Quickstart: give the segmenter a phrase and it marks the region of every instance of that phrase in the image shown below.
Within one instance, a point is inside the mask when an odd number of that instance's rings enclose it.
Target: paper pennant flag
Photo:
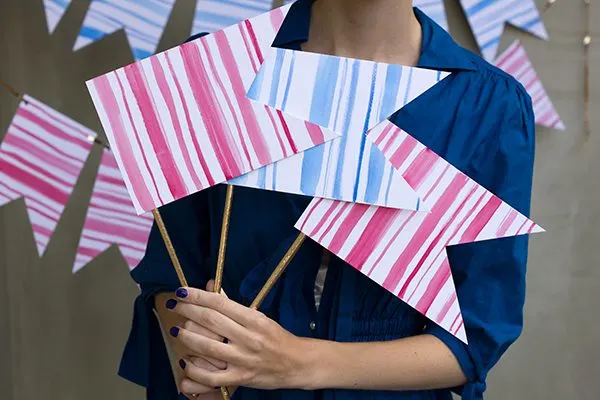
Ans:
[[[217,31],[271,10],[273,2],[272,0],[198,0],[192,28],[192,34]],[[296,0],[288,0],[283,2],[284,5],[291,3]]]
[[[516,78],[525,88],[532,99],[533,106],[536,124],[547,127],[562,130],[566,129],[550,99],[545,90],[531,62],[526,53],[525,49],[519,40],[515,40],[505,52],[496,59],[495,65]]]
[[[144,255],[150,231],[153,223],[152,214],[137,215],[131,201],[117,165],[115,157],[109,150],[105,150],[103,155],[91,198],[80,241],[73,270],[74,273],[81,269],[113,244],[117,244],[128,265],[132,270],[137,265]]]
[[[449,27],[447,17],[443,0],[413,0],[413,5],[418,8],[422,11],[432,19],[439,25],[447,31],[449,30]]]
[[[91,149],[93,139],[96,133],[29,96],[25,96],[21,102],[0,146],[0,206],[18,198],[24,197],[39,254],[43,254],[50,238],[55,229]]]
[[[548,34],[534,0],[460,0],[476,40],[484,58],[490,62],[495,58],[504,28],[505,24],[509,23],[514,26],[537,36],[542,39],[548,40]]]
[[[384,121],[368,134],[406,180],[422,197],[431,211],[427,213],[371,206],[320,199],[314,200],[297,223],[297,228],[436,323],[466,343],[467,339],[446,251],[447,246],[532,233],[541,232],[541,228],[451,165],[432,151],[388,121]]]
[[[138,213],[148,211],[185,196],[241,175],[329,140],[338,136],[298,118],[294,118],[248,99],[246,94],[263,60],[263,54],[270,46],[290,6],[286,6],[201,38],[89,81],[88,87]]]
[[[67,9],[70,5],[72,0],[44,0],[43,4],[44,4],[45,11],[48,27],[49,33],[53,33],[56,27],[60,21]]]
[[[236,179],[229,183],[259,188],[333,199],[415,210],[420,206],[419,197],[395,171],[383,155],[366,137],[366,131],[388,117],[448,75],[437,71],[282,49],[273,49],[264,63],[248,93],[248,97],[261,103],[342,134],[340,138],[275,163]]]
[[[174,4],[175,0],[92,0],[74,47],[76,51],[119,30],[124,29],[136,60],[146,58],[155,52],[157,46]]]

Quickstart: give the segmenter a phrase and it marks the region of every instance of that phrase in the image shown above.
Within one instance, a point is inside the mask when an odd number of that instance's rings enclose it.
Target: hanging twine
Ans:
[[[585,14],[585,28],[583,40],[584,52],[584,111],[584,126],[586,137],[588,137],[591,133],[590,110],[590,75],[589,71],[590,53],[590,47],[592,40],[590,28],[591,22],[590,20],[591,16],[590,10],[591,6],[591,0],[584,0]]]
[[[5,81],[2,79],[0,79],[0,85],[8,92],[13,96],[22,101],[26,104],[30,103],[24,98],[24,94],[20,92],[15,89]],[[99,145],[103,147],[108,150],[110,150],[110,146],[108,142],[100,138],[90,135],[87,139],[91,142]]]
[[[0,78],[0,86],[1,86],[13,96],[19,99],[19,100],[25,101],[26,105],[28,102],[24,100],[24,96],[23,94],[19,92],[10,85],[7,82]]]
[[[546,3],[543,10],[544,11],[548,10],[556,1],[557,0],[546,0]]]

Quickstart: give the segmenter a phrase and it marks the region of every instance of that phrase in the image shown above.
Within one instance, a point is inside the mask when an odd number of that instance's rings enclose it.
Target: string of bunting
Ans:
[[[0,78],[0,85],[9,93],[14,97],[28,104],[28,100],[24,98],[24,94],[20,92],[15,89],[4,80]],[[110,151],[110,146],[108,142],[96,136],[89,135],[87,138],[91,142],[100,146]]]
[[[134,268],[143,257],[152,223],[151,215],[137,215],[117,165],[116,158],[105,140],[98,138],[95,132],[38,100],[17,90],[5,81],[0,79],[0,86],[20,101],[0,146],[0,207],[20,198],[24,200],[39,256],[43,255],[79,178],[81,172],[92,149],[96,145],[102,149],[102,157],[89,202],[73,266],[73,274],[84,267],[112,245],[117,245],[130,269]]]

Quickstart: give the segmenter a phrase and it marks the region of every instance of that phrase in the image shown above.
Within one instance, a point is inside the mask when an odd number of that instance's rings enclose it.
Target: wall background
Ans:
[[[568,399],[591,400],[600,398],[600,323],[597,317],[600,303],[600,184],[600,112],[600,29],[593,25],[591,56],[592,134],[587,139],[583,127],[583,51],[581,43],[585,18],[582,1],[559,1],[543,16],[551,37],[551,42],[544,42],[509,28],[503,39],[502,50],[517,36],[521,36],[536,70],[569,130],[561,132],[539,128],[533,202],[533,217],[549,231],[531,239],[524,335],[509,351],[489,378],[488,398],[493,400]],[[99,400],[143,399],[143,391],[117,378],[115,373],[130,323],[131,305],[138,289],[128,277],[128,270],[117,249],[113,247],[75,276],[71,276],[71,267],[100,158],[100,149],[95,147],[43,259],[38,259],[23,200],[16,201],[0,209],[0,392],[3,399]],[[16,88],[33,96],[95,130],[101,129],[84,84],[85,80],[130,62],[132,58],[123,31],[76,53],[70,51],[85,13],[88,0],[75,0],[52,37],[48,34],[41,0],[0,0],[0,76]],[[195,0],[182,0],[177,2],[159,46],[160,51],[176,45],[188,37]],[[445,0],[453,36],[466,47],[475,47],[457,0]],[[0,91],[0,139],[4,134],[18,101],[4,91]],[[600,21],[600,1],[592,0],[592,21]]]

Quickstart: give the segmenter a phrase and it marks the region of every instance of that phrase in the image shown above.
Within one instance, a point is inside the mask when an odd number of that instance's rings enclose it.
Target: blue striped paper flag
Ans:
[[[413,0],[413,6],[417,7],[432,19],[439,25],[447,31],[449,30],[449,27],[447,17],[443,0]]]
[[[495,58],[504,28],[505,24],[509,23],[514,26],[537,36],[542,39],[548,40],[549,37],[534,0],[460,0],[463,8],[481,52],[483,56],[486,60],[491,61]]]
[[[420,199],[367,137],[366,132],[427,90],[449,74],[443,72],[283,49],[272,49],[248,92],[248,98],[280,110],[293,116],[332,130],[342,136],[329,142],[272,164],[233,180],[232,184],[338,200],[413,210],[420,209]]]
[[[198,0],[197,3],[191,34],[206,32],[214,32],[222,29],[271,10],[273,2],[272,0]],[[296,0],[288,0],[283,2],[284,5],[291,3]]]
[[[71,5],[72,0],[44,0],[43,3],[45,11],[48,28],[49,33],[53,33],[56,27],[60,21],[67,9]]]
[[[119,30],[124,29],[136,60],[140,60],[152,55],[155,51],[174,4],[175,0],[92,0],[74,47],[76,51]]]

